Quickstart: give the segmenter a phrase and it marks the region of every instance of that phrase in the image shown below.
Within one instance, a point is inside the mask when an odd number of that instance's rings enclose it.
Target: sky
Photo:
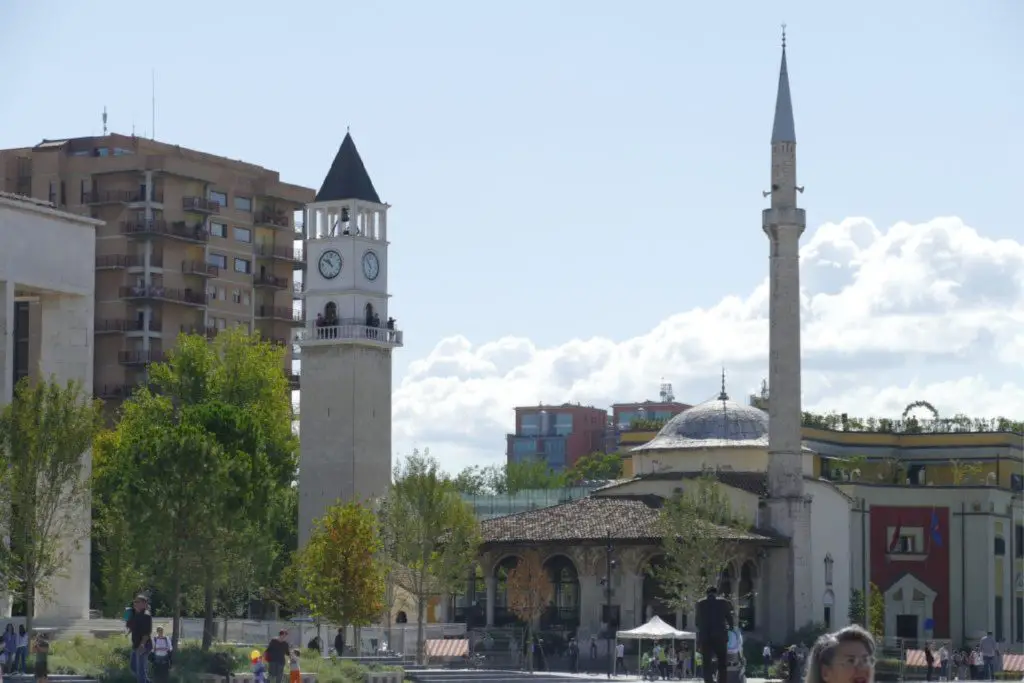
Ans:
[[[678,400],[693,403],[715,396],[723,365],[734,398],[754,391],[767,374],[767,242],[759,222],[769,178],[769,141],[780,54],[780,23],[788,24],[788,57],[808,229],[802,243],[805,408],[896,417],[911,400],[929,400],[945,415],[1023,416],[1024,247],[1019,194],[1024,176],[1024,4],[1012,0],[827,3],[805,1],[705,3],[556,0],[342,3],[310,0],[180,1],[168,6],[115,0],[1,0],[0,61],[8,66],[0,109],[0,147],[26,146],[47,138],[99,134],[105,106],[111,130],[157,139],[278,169],[285,181],[318,188],[346,131],[350,129],[381,197],[389,203],[391,313],[405,333],[405,347],[394,353],[394,447],[396,454],[427,447],[449,469],[501,461],[515,405],[571,401],[597,405],[656,398],[660,381],[672,381]]]

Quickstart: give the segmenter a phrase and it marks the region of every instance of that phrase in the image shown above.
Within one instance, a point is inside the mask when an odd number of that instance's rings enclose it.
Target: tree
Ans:
[[[584,481],[594,481],[618,479],[623,475],[623,456],[618,453],[606,453],[599,451],[580,458],[566,474],[565,479],[566,483],[574,484]]]
[[[741,549],[736,540],[746,529],[746,524],[733,513],[727,496],[713,472],[708,471],[690,483],[684,492],[666,501],[659,515],[658,527],[665,559],[651,570],[666,595],[668,606],[688,612],[705,593],[708,583],[717,584],[722,570],[738,557]]]
[[[504,491],[498,492],[513,495],[520,491],[534,489],[557,489],[565,486],[565,478],[563,474],[557,473],[541,458],[509,463],[505,466],[505,474]]]
[[[850,623],[865,626],[865,607],[863,591],[856,589],[852,589],[851,592],[848,611],[848,619]]]
[[[199,335],[181,335],[167,362],[149,366],[151,388],[139,389],[125,404],[118,428],[118,448],[102,469],[111,514],[125,516],[131,510],[135,529],[130,535],[134,557],[161,559],[147,568],[148,575],[172,597],[174,615],[180,615],[182,597],[195,582],[203,585],[204,648],[211,645],[214,610],[218,596],[238,602],[269,581],[273,567],[282,568],[283,546],[265,540],[280,534],[280,511],[288,509],[296,470],[296,439],[292,433],[290,393],[284,371],[283,349],[237,328],[223,331],[212,344]]]
[[[876,638],[880,638],[884,636],[885,632],[885,611],[884,596],[876,584],[870,582],[869,587],[869,630]]]
[[[28,630],[32,628],[36,596],[48,597],[52,581],[64,573],[71,558],[89,532],[89,480],[83,457],[102,428],[101,405],[86,396],[78,382],[69,382],[62,386],[53,379],[33,383],[25,377],[15,387],[13,399],[0,414],[0,521],[9,534],[9,544],[0,543],[0,570],[5,588],[15,597],[24,600]]]
[[[981,476],[983,469],[980,464],[954,459],[950,461],[952,480],[953,485],[959,485],[967,483],[981,483]]]
[[[340,626],[360,626],[370,624],[382,611],[385,586],[385,567],[378,553],[382,545],[376,517],[372,511],[355,502],[331,506],[324,517],[318,521],[306,545],[295,554],[296,573],[303,602],[313,615]]]
[[[526,634],[525,643],[529,643],[534,623],[540,618],[554,599],[554,585],[543,565],[538,553],[531,551],[523,554],[507,575],[506,584],[508,607],[526,626]],[[532,657],[528,657],[528,665],[531,672],[533,667]],[[525,652],[530,652],[528,646]]]
[[[488,486],[488,468],[474,465],[465,468],[455,475],[452,481],[454,487],[457,492],[468,495],[485,495],[489,493]]]
[[[479,527],[472,510],[460,497],[450,479],[443,474],[437,459],[415,453],[395,466],[394,480],[379,510],[390,574],[397,586],[410,594],[417,606],[417,658],[423,662],[424,628],[428,598],[437,595],[445,596],[463,586],[470,567],[475,560],[479,543]]]

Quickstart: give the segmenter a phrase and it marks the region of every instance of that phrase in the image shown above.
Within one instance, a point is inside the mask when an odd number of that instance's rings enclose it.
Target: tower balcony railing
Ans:
[[[202,307],[207,305],[207,297],[205,292],[188,289],[167,288],[157,285],[136,285],[136,286],[119,287],[119,297],[125,299],[146,299],[178,303],[190,306]]]
[[[141,255],[121,254],[108,254],[106,255],[97,255],[95,261],[97,270],[107,270],[131,268],[144,267],[144,259]]]
[[[288,288],[288,279],[283,277],[276,276],[268,273],[260,273],[254,276],[254,286],[258,288],[267,288],[281,290]]]
[[[219,277],[220,271],[218,266],[209,264],[202,261],[190,260],[182,261],[182,272],[186,274],[210,278],[215,278]]]
[[[130,237],[136,236],[143,237],[163,236],[183,241],[197,243],[206,243],[209,239],[209,234],[204,224],[200,223],[189,225],[184,221],[177,221],[173,223],[155,219],[149,220],[125,221],[121,223],[121,233]]]
[[[221,203],[202,197],[194,196],[187,196],[182,198],[182,207],[185,211],[204,214],[220,214]]]
[[[310,346],[333,345],[339,342],[350,342],[372,346],[391,348],[402,347],[404,343],[403,332],[393,327],[365,325],[365,320],[359,320],[358,324],[354,323],[330,325],[315,325],[308,326],[301,330],[298,336],[299,343],[304,346]]]

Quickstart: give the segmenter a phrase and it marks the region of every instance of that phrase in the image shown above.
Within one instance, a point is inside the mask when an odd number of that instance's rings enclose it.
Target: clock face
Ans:
[[[380,269],[379,259],[374,251],[366,251],[363,256],[362,263],[364,275],[367,280],[373,281],[378,277]]]
[[[342,269],[342,258],[339,252],[335,250],[327,250],[321,254],[318,263],[318,269],[322,277],[329,280],[338,276]]]

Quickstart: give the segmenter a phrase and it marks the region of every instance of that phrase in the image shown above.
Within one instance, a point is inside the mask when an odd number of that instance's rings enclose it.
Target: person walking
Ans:
[[[140,593],[133,602],[133,612],[126,623],[131,639],[132,648],[130,656],[130,669],[135,674],[137,683],[148,683],[147,668],[147,648],[150,644],[152,633],[152,616],[147,612],[148,598]]]
[[[283,683],[284,670],[289,656],[290,648],[287,640],[288,632],[285,630],[281,630],[276,638],[272,639],[265,650],[265,657],[267,662],[269,673],[269,678],[271,683]]]
[[[156,635],[153,639],[152,659],[154,683],[167,683],[169,679],[169,671],[171,667],[173,647],[170,639],[164,635],[164,630],[161,626],[156,628]]]
[[[718,683],[726,683],[728,679],[728,662],[727,658],[728,642],[728,632],[735,627],[731,605],[726,599],[719,597],[716,586],[709,586],[706,591],[706,596],[697,602],[696,609],[697,644],[703,660],[703,678],[705,683],[712,683],[714,678],[711,663],[712,656],[717,661]]]
[[[926,681],[930,683],[932,679],[935,661],[934,654],[932,650],[932,645],[929,643],[925,643],[924,649],[924,653],[926,665]]]
[[[36,683],[47,683],[48,677],[48,666],[49,644],[45,634],[39,634],[36,639],[33,650],[35,655],[34,666],[34,675]]]
[[[981,639],[979,643],[979,649],[981,654],[983,666],[983,670],[982,674],[986,680],[993,681],[995,674],[995,661],[998,654],[997,646],[994,638],[992,632],[987,632],[986,636]]]
[[[15,660],[13,670],[14,672],[23,674],[27,673],[27,657],[29,645],[29,638],[24,624],[20,624],[18,629],[17,646],[15,652]]]

